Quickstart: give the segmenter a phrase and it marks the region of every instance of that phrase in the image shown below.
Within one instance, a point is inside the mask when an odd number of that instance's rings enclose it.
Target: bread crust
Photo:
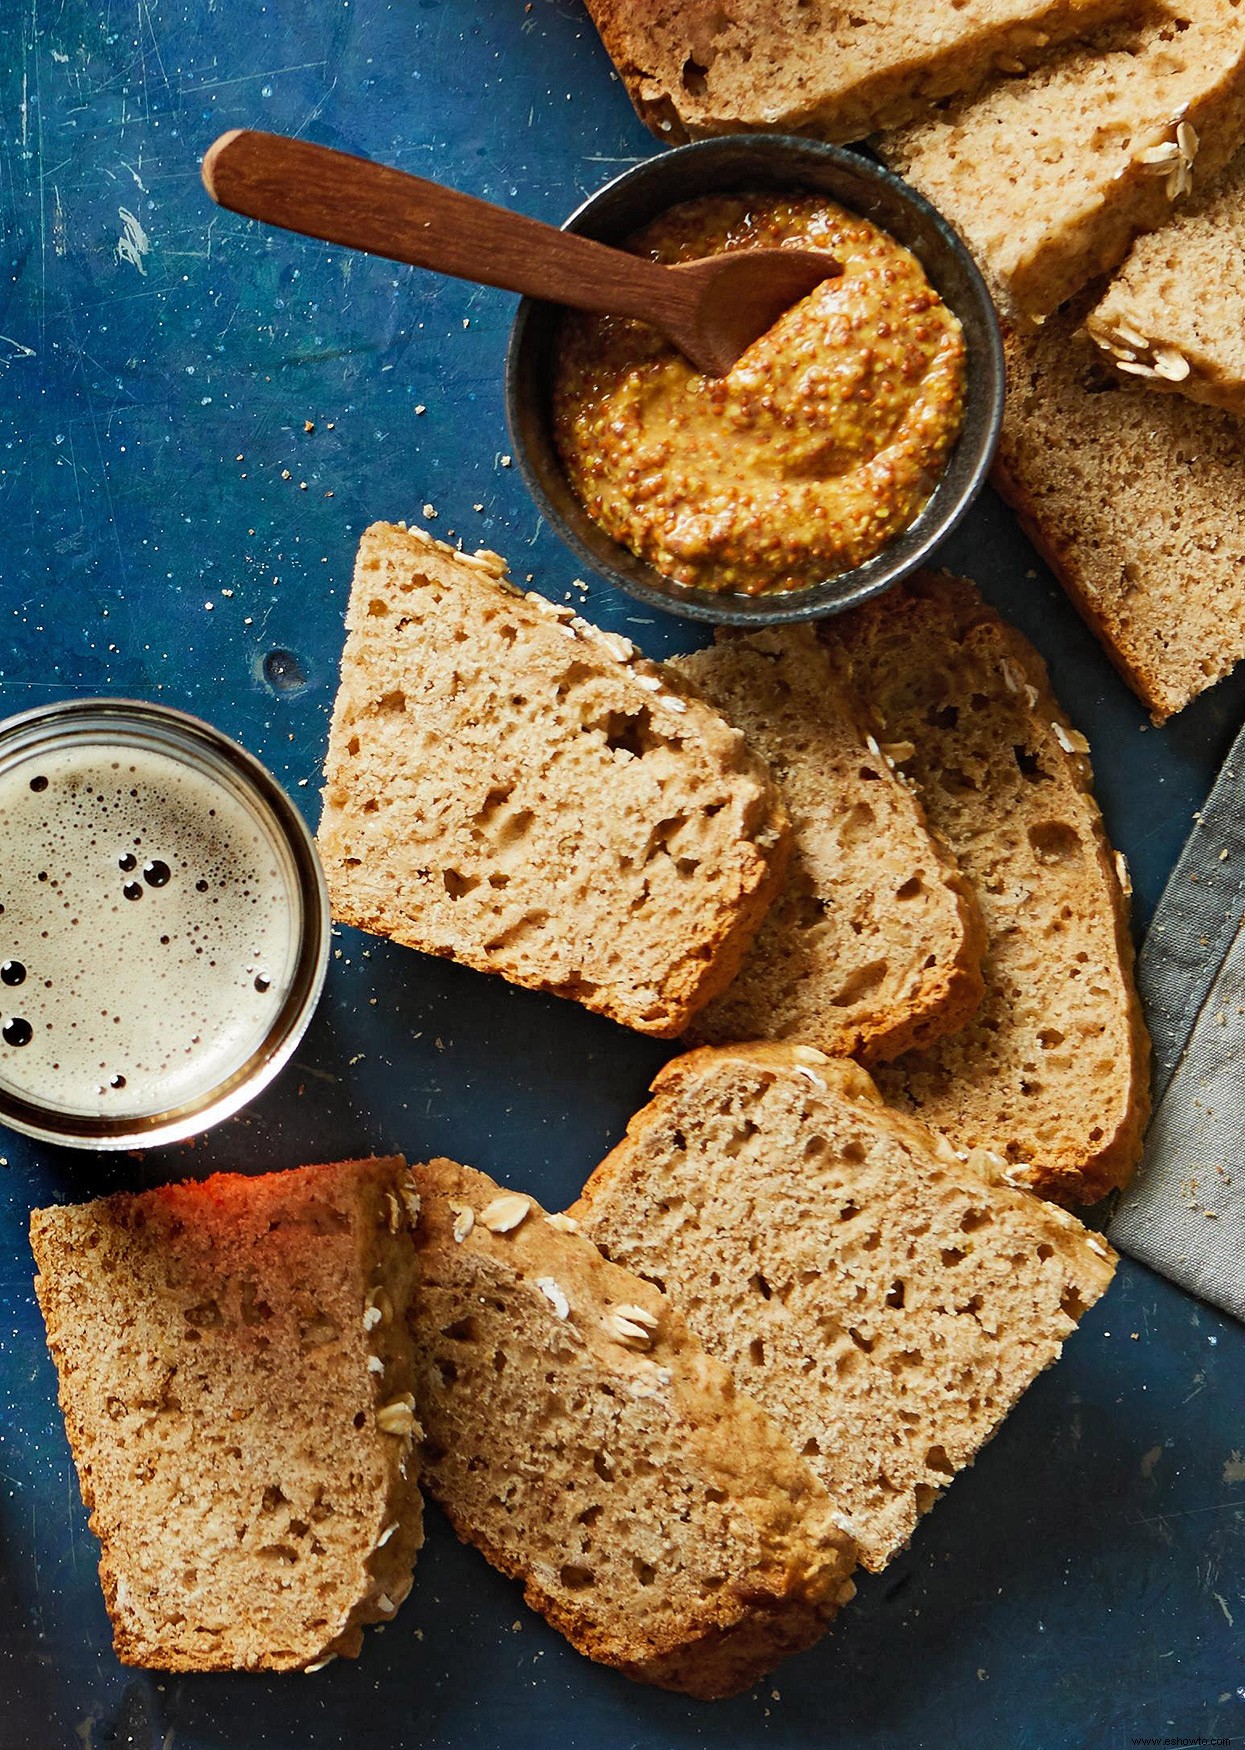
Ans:
[[[927,806],[978,887],[987,924],[986,998],[979,1016],[962,1033],[877,1070],[886,1098],[908,1107],[959,1145],[994,1147],[1016,1164],[1034,1191],[1072,1207],[1095,1202],[1126,1182],[1139,1157],[1149,1106],[1149,1043],[1133,978],[1134,952],[1120,872],[1092,791],[1088,747],[1052,694],[1045,665],[1031,645],[983,602],[972,583],[944,574],[924,573],[822,630],[843,649],[861,689],[877,688],[885,667],[898,710],[889,727],[923,739],[909,768],[925,790]],[[1092,1077],[1074,1115],[1063,1104],[1074,1097],[1078,1066],[1066,1063],[1052,1092],[1040,1063],[1024,1068],[1030,1049],[1042,1054],[1016,1009],[1046,976],[1043,963],[1062,951],[1072,980],[1079,978],[1068,947],[1028,951],[1024,914],[1007,898],[1008,882],[1060,881],[1064,858],[1070,858],[1066,904],[1075,892],[1092,908],[1083,928],[1107,922],[1103,968],[1110,994],[1092,1010],[1074,983],[1048,982],[1048,993],[1072,992],[1070,1015],[1087,1040],[1110,1035],[1121,1053],[1108,1085]],[[1026,844],[1006,819],[978,828],[972,802],[957,803],[957,779],[946,789],[929,761],[938,738],[910,698],[905,704],[905,676],[946,676],[948,706],[966,711],[968,691],[981,691],[982,703],[1035,749],[1037,790],[1020,785],[1010,805],[993,796],[994,809],[1023,805],[1052,781],[1056,823]],[[972,768],[966,795],[1003,780],[1004,767],[978,769],[965,724],[947,730],[946,750]],[[1031,1081],[1040,1097],[1035,1105],[1012,1107]],[[998,1079],[1003,1067],[1016,1087],[1009,1098]],[[998,841],[993,863],[986,854],[991,830]],[[1062,1033],[1049,1064],[1058,1067]]]
[[[965,237],[982,265],[1016,310],[1041,322],[1084,285],[1122,262],[1135,236],[1164,224],[1191,187],[1222,170],[1245,137],[1245,49],[1233,0],[1193,0],[1178,10],[1128,14],[1023,80],[1003,79],[883,138],[878,149],[889,166],[916,186]],[[1146,154],[1171,152],[1157,166]]]
[[[777,791],[761,762],[697,693],[636,653],[628,641],[511,584],[496,554],[464,555],[418,530],[376,523],[361,540],[347,621],[348,638],[330,732],[319,841],[335,917],[342,922],[579,1003],[641,1032],[670,1038],[730,982],[786,873],[791,836]],[[471,715],[512,709],[498,691],[504,678],[523,705],[490,727]],[[635,754],[626,744],[627,724],[652,722]],[[651,755],[661,763],[661,782],[632,777]],[[478,667],[461,685],[456,648]],[[547,687],[548,703],[538,715],[528,694]],[[468,733],[481,743],[475,763],[466,755]],[[570,715],[575,710],[592,718],[587,735]],[[612,762],[611,724],[624,720]],[[507,647],[494,630],[499,620],[513,634]],[[559,759],[578,764],[559,780]]]
[[[1060,539],[1044,519],[1042,508],[1019,474],[1012,469],[1000,449],[991,468],[990,482],[1013,510],[1025,534],[1065,590],[1076,609],[1099,640],[1104,653],[1114,669],[1148,709],[1152,723],[1159,728],[1189,701],[1185,695],[1174,693],[1117,621],[1101,611],[1100,600],[1077,545]]]
[[[408,1237],[410,1182],[400,1156],[262,1175],[217,1174],[205,1181],[32,1212],[29,1234],[38,1269],[35,1286],[57,1372],[60,1404],[92,1530],[101,1543],[100,1579],[121,1662],[168,1671],[297,1670],[361,1651],[364,1625],[389,1620],[408,1590],[423,1528],[417,1469],[410,1441],[380,1429],[377,1409],[409,1387],[413,1359],[403,1316],[415,1279]],[[363,1321],[365,1292],[375,1283],[392,1313],[380,1331]],[[335,1499],[333,1463],[353,1473],[352,1497]],[[309,1417],[321,1424],[315,1461],[307,1454]],[[368,1363],[372,1353],[384,1357],[382,1377]]]
[[[1237,269],[1245,249],[1245,152],[1240,151],[1212,182],[1197,187],[1190,201],[1159,229],[1137,238],[1124,262],[1086,317],[1085,329],[1103,366],[1153,392],[1169,393],[1245,416],[1245,303]]]
[[[725,9],[711,0],[682,0],[679,6],[658,6],[650,0],[588,0],[589,10],[640,117],[664,143],[767,128],[848,143],[921,114],[937,99],[978,86],[997,70],[1035,64],[1056,43],[1122,11],[1122,0],[999,0],[993,5],[935,0],[918,16],[907,6],[874,0],[848,8],[832,0],[814,6],[780,0]]]
[[[1239,428],[1231,417],[1176,396],[1156,398],[1146,390],[1115,387],[1077,332],[1094,295],[1092,290],[1033,335],[1005,322],[1008,387],[1004,423],[991,478],[1124,679],[1159,725],[1227,674],[1245,654],[1245,480]]]
[[[930,829],[921,803],[873,732],[879,726],[811,625],[744,634],[719,631],[715,645],[667,664],[706,695],[711,705],[748,736],[780,782],[792,828],[792,860],[787,885],[764,921],[737,977],[721,997],[698,1015],[686,1036],[689,1044],[772,1038],[797,1038],[835,1055],[859,1055],[864,1062],[886,1061],[962,1027],[981,1001],[985,930],[975,895],[950,850]],[[853,825],[857,813],[869,823],[867,830]]]
[[[738,1693],[782,1658],[820,1638],[839,1603],[850,1597],[854,1547],[823,1488],[758,1406],[738,1391],[726,1369],[702,1351],[675,1307],[651,1284],[607,1262],[584,1236],[554,1227],[533,1198],[505,1192],[485,1175],[441,1158],[412,1169],[423,1201],[417,1242],[424,1286],[416,1319],[426,1359],[415,1393],[430,1444],[424,1484],[443,1506],[461,1540],[474,1544],[496,1568],[523,1583],[527,1601],[583,1653],[636,1679],[705,1699]],[[678,1544],[665,1579],[618,1590],[645,1549]],[[611,1310],[636,1308],[653,1329],[631,1347],[609,1334]],[[651,1444],[625,1408],[594,1424],[593,1403],[653,1405]],[[528,1208],[517,1224],[495,1233],[482,1217],[501,1195]],[[679,1560],[707,1562],[720,1584],[702,1590],[673,1571]],[[590,1585],[563,1579],[546,1551],[557,1540],[559,1562],[594,1566]],[[594,1443],[608,1429],[609,1449],[571,1459],[562,1442]],[[505,1513],[489,1515],[498,1467],[509,1477]],[[705,1486],[722,1507],[689,1519]],[[573,1491],[576,1518],[561,1523]],[[560,1293],[565,1312],[550,1310]]]
[[[863,1566],[874,1573],[888,1566],[955,1474],[971,1462],[1039,1372],[1054,1362],[1083,1312],[1108,1288],[1116,1259],[1110,1247],[1068,1214],[1027,1194],[999,1157],[979,1148],[964,1159],[917,1120],[886,1107],[872,1079],[858,1066],[788,1042],[698,1049],[668,1063],[652,1083],[652,1098],[592,1175],[569,1213],[615,1262],[659,1280],[687,1308],[693,1329],[778,1422],[849,1516]]]

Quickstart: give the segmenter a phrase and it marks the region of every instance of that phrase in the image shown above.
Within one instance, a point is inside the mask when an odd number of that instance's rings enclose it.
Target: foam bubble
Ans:
[[[76,1116],[138,1117],[171,1111],[222,1085],[265,1039],[289,989],[300,949],[297,877],[288,850],[241,794],[170,754],[130,745],[96,745],[33,752],[0,775],[0,1086],[41,1106]]]

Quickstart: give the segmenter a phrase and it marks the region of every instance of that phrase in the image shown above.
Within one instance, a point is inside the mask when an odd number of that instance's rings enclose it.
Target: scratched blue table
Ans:
[[[4,270],[0,291],[0,712],[83,692],[158,698],[207,716],[267,760],[312,819],[357,533],[374,517],[430,520],[437,533],[498,548],[547,595],[567,598],[573,563],[538,520],[507,457],[499,371],[513,300],[261,230],[209,206],[197,179],[201,151],[226,126],[264,125],[379,158],[558,221],[589,191],[652,149],[575,0],[312,0],[306,5],[137,0],[134,7],[0,0]],[[294,1065],[259,1104],[196,1146],[101,1162],[0,1134],[0,1737],[1,1750],[337,1750],[839,1745],[844,1750],[1047,1750],[1245,1736],[1245,1428],[1241,1410],[1245,1331],[1126,1262],[1111,1293],[886,1575],[867,1580],[831,1636],[746,1697],[710,1706],[644,1690],[580,1659],[434,1513],[411,1599],[359,1658],[312,1677],[166,1677],[124,1670],[115,1660],[32,1291],[25,1222],[31,1206],[236,1165],[259,1170],[375,1149],[454,1154],[559,1206],[624,1128],[664,1050],[573,1008],[342,930],[323,1005]],[[1044,651],[1069,711],[1091,737],[1108,826],[1132,862],[1142,924],[1245,708],[1245,678],[1224,684],[1160,733],[1146,721],[1002,507],[988,497],[946,552]],[[587,612],[661,656],[700,641],[687,625],[648,614],[594,581]]]

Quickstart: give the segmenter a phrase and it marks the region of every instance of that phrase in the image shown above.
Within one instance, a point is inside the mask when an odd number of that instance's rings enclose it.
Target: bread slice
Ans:
[[[320,847],[338,920],[568,998],[643,1032],[673,1037],[733,975],[785,872],[789,837],[776,788],[739,733],[621,638],[508,583],[503,560],[492,554],[463,555],[417,530],[376,523],[362,538],[347,617],[348,636],[329,740]]]
[[[898,0],[762,0],[680,0],[680,4],[653,5],[650,0],[589,0],[589,9],[642,120],[665,141],[760,128],[812,132],[831,140],[850,141],[918,114],[938,97],[972,87],[1000,68],[1016,69],[1058,41],[1122,10],[1121,0],[932,0],[918,9]]]
[[[1112,25],[1089,45],[1072,49],[1022,80],[1008,79],[882,140],[884,160],[919,189],[959,228],[988,272],[1023,315],[1040,318],[1050,313],[1094,276],[1118,265],[1136,234],[1167,222],[1179,202],[1223,168],[1245,138],[1245,26],[1238,0],[1176,0],[1143,23]]]
[[[168,1671],[308,1669],[360,1650],[363,1624],[387,1620],[410,1588],[412,1564],[422,1537],[412,1406],[413,1351],[404,1316],[414,1289],[413,1190],[400,1158],[311,1167],[257,1177],[235,1174],[33,1213],[30,1232],[39,1272],[35,1280],[84,1501],[103,1550],[99,1571],[121,1661]]]
[[[984,1000],[967,1026],[928,1049],[877,1067],[877,1082],[888,1101],[920,1116],[961,1148],[988,1147],[1007,1157],[1017,1181],[1060,1203],[1090,1204],[1127,1180],[1136,1162],[1148,1106],[1148,1046],[1133,979],[1133,952],[1120,873],[1092,794],[1087,742],[1070,724],[1050,691],[1044,664],[1026,640],[1000,620],[966,580],[927,574],[824,626],[824,634],[849,660],[854,681],[885,721],[887,737],[912,747],[901,767],[918,783],[932,827],[951,847],[977,892],[987,932]]]
[[[725,1367],[704,1353],[673,1306],[649,1284],[608,1262],[564,1221],[470,1169],[440,1159],[413,1170],[424,1205],[417,1237],[422,1282],[414,1319],[421,1355],[415,1396],[427,1434],[425,1480],[460,1534],[501,1571],[524,1581],[526,1600],[581,1651],[631,1677],[704,1698],[734,1693],[821,1634],[838,1604],[850,1598],[854,1548],[821,1484],[753,1401],[738,1393]]]
[[[864,707],[826,646],[808,625],[736,635],[719,632],[717,644],[668,664],[697,686],[763,757],[779,782],[793,826],[794,850],[785,890],[766,918],[740,972],[728,989],[693,1021],[694,1041],[798,1038],[836,1055],[858,1053],[867,1061],[892,1057],[960,1027],[981,999],[984,932],[976,900],[949,852],[930,835],[916,794],[892,768],[894,750],[879,747]]]
[[[654,1099],[631,1121],[625,1138],[595,1171],[570,1213],[611,1259],[652,1280],[685,1308],[694,1333],[773,1418],[849,1516],[863,1566],[878,1572],[907,1544],[919,1517],[977,1452],[1111,1281],[1114,1254],[1072,1217],[1012,1186],[998,1157],[977,1149],[965,1160],[919,1124],[888,1110],[863,1069],[787,1043],[698,1050],[667,1064],[653,1084]]]
[[[1245,152],[1239,152],[1224,171],[1160,229],[1137,239],[1123,265],[1086,319],[1086,331],[1099,348],[1101,362],[1155,390],[1177,392],[1193,400],[1245,415],[1245,290],[1240,269],[1245,257]]]
[[[1245,655],[1245,449],[1242,426],[1231,416],[1184,399],[1121,386],[1074,337],[1085,311],[1074,304],[1035,334],[1007,333],[1008,398],[993,479],[1124,677],[1160,724],[1231,670]]]

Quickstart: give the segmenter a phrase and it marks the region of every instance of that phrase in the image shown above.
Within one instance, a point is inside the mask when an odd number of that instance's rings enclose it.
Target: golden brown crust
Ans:
[[[585,1237],[552,1225],[539,1205],[458,1164],[439,1159],[413,1170],[424,1204],[417,1239],[423,1283],[417,1317],[425,1359],[416,1399],[430,1440],[424,1481],[446,1510],[459,1536],[524,1585],[526,1599],[581,1651],[638,1679],[706,1698],[737,1692],[787,1654],[815,1640],[850,1590],[851,1540],[836,1527],[829,1497],[758,1406],[738,1392],[725,1367],[705,1354],[674,1307],[652,1284],[608,1263]],[[614,1335],[611,1320],[619,1309],[635,1309],[651,1329],[631,1343]],[[504,1195],[507,1221],[525,1204],[517,1223],[491,1232],[484,1214]],[[496,1504],[498,1470],[506,1475],[505,1508]]]
[[[1079,544],[1062,538],[1046,520],[1040,504],[1010,465],[1001,447],[992,465],[990,482],[1013,510],[1025,534],[1065,590],[1078,612],[1096,635],[1109,662],[1148,709],[1154,726],[1160,726],[1189,701],[1185,696],[1173,697],[1163,678],[1152,669],[1144,651],[1134,646],[1124,627],[1116,619],[1101,612],[1097,590],[1085,566]]]
[[[790,851],[788,826],[773,782],[740,737],[697,695],[635,652],[629,641],[510,584],[496,554],[463,555],[417,530],[376,523],[362,537],[347,621],[348,639],[330,733],[320,847],[337,919],[530,987],[570,998],[635,1030],[670,1038],[732,978],[783,877]]]
[[[978,86],[995,72],[1037,63],[1057,43],[1121,11],[1121,0],[1003,0],[993,5],[971,0],[935,0],[918,13],[900,0],[873,0],[850,9],[832,0],[773,0],[724,8],[714,0],[681,0],[677,7],[646,0],[588,0],[589,10],[641,120],[665,143],[755,129],[801,132],[846,143],[920,115],[937,99]]]
[[[715,645],[667,663],[749,738],[781,786],[792,829],[792,863],[786,886],[767,915],[734,983],[694,1020],[687,1039],[694,1044],[769,1038],[801,1039],[835,1055],[859,1054],[868,1062],[888,1059],[960,1027],[980,1003],[985,932],[973,890],[946,846],[930,831],[921,802],[876,737],[870,712],[810,625],[747,634],[719,632]]]
[[[407,1592],[422,1533],[417,1471],[409,1441],[378,1425],[380,1407],[409,1389],[413,1351],[402,1313],[414,1286],[414,1258],[407,1238],[412,1190],[400,1156],[257,1176],[220,1173],[203,1182],[33,1212],[29,1231],[38,1269],[35,1285],[57,1371],[60,1403],[92,1529],[101,1542],[100,1577],[118,1656],[126,1663],[174,1671],[294,1670],[360,1651],[364,1624],[388,1620]],[[374,1288],[391,1314],[377,1330],[364,1318],[365,1296]],[[320,1424],[316,1461],[309,1455],[307,1427]],[[334,1477],[353,1475],[352,1489],[339,1494]]]
[[[1149,1104],[1149,1044],[1133,979],[1134,954],[1121,878],[1093,794],[1087,745],[1055,701],[1044,664],[1027,640],[1001,620],[966,580],[925,574],[824,629],[843,648],[859,685],[916,748],[908,769],[922,786],[931,816],[976,882],[987,924],[986,995],[981,1012],[961,1033],[876,1071],[882,1091],[964,1146],[995,1147],[1024,1170],[1029,1183],[1044,1196],[1069,1205],[1093,1203],[1127,1180],[1137,1162]],[[1091,1003],[1073,947],[1086,952],[1105,988]],[[1085,1052],[1115,1052],[1110,1068],[1094,1073],[1068,1042]],[[1047,894],[1044,911],[1035,909],[1034,892]]]
[[[697,1336],[775,1419],[845,1511],[864,1567],[880,1572],[907,1543],[920,1519],[958,1471],[968,1465],[1112,1280],[1112,1250],[1065,1211],[1032,1197],[1000,1158],[984,1148],[962,1155],[917,1121],[888,1107],[863,1069],[798,1044],[703,1047],[666,1065],[652,1084],[653,1095],[568,1211],[613,1261],[657,1281],[683,1307]]]
[[[1136,235],[1164,224],[1192,188],[1224,167],[1245,136],[1245,58],[1235,0],[1199,0],[1194,6],[1126,13],[1089,41],[1051,59],[1028,79],[1005,78],[935,111],[879,143],[885,162],[919,189],[961,232],[983,266],[1026,317],[1041,322],[1090,280],[1120,264]]]
[[[1034,334],[1004,325],[1008,373],[1006,408],[994,479],[1128,685],[1142,698],[1157,723],[1165,720],[1230,671],[1245,653],[1245,478],[1240,424],[1229,415],[1177,395],[1160,397],[1113,379],[1078,332],[1095,293],[1093,289]]]

